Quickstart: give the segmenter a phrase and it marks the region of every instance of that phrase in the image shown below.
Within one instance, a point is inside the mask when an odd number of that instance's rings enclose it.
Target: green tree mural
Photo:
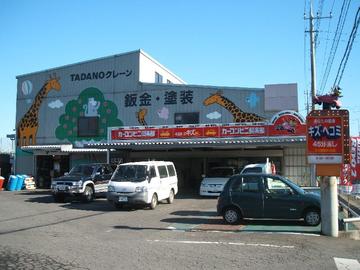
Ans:
[[[118,110],[116,106],[112,101],[104,99],[104,95],[98,88],[90,87],[82,91],[78,98],[79,99],[69,101],[66,105],[65,110],[65,114],[61,115],[59,119],[59,125],[56,129],[55,133],[57,138],[64,141],[66,139],[71,142],[86,140],[87,141],[92,140],[99,141],[107,138],[107,128],[114,126],[122,126],[123,122],[117,118]],[[95,137],[78,137],[78,117],[97,116],[99,117],[99,135]]]

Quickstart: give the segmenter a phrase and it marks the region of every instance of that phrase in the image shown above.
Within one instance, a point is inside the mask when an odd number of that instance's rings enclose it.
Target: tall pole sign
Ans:
[[[321,230],[324,235],[338,237],[338,207],[337,184],[337,176],[340,176],[342,164],[348,164],[350,159],[349,150],[349,112],[346,110],[312,110],[307,117],[307,146],[308,162],[316,165],[316,175],[321,177],[320,183],[321,191]]]
[[[348,164],[350,160],[349,145],[349,112],[346,110],[312,110],[307,117],[307,149],[308,163],[317,165],[317,176],[329,176],[329,167],[332,173],[336,169],[336,174],[330,174],[334,176],[339,176],[340,172],[340,164]]]

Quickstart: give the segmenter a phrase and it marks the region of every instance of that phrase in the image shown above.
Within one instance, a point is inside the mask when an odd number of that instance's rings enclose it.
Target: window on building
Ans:
[[[199,112],[193,112],[189,113],[175,113],[175,124],[198,124],[199,122]]]
[[[163,76],[156,72],[155,73],[155,83],[163,83]]]
[[[99,126],[99,117],[79,117],[78,120],[78,136],[81,137],[93,137],[98,136]]]

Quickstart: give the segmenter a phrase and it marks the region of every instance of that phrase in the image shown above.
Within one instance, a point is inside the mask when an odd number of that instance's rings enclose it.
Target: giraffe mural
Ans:
[[[136,116],[138,120],[138,122],[142,125],[146,126],[147,124],[147,123],[145,119],[146,114],[147,116],[147,111],[149,111],[145,108],[140,108],[140,109],[137,113],[136,111]]]
[[[51,77],[44,83],[44,84],[40,90],[37,94],[31,106],[19,122],[17,126],[17,145],[19,146],[32,145],[36,144],[36,136],[39,124],[38,116],[40,107],[43,100],[52,89],[58,91],[61,89],[61,85],[59,82],[60,78],[56,77]]]
[[[203,103],[206,106],[208,106],[216,103],[223,107],[231,113],[233,117],[233,122],[258,122],[265,121],[266,119],[254,113],[248,113],[243,111],[238,107],[231,101],[225,97],[223,96],[221,91],[219,91],[214,94],[213,94],[204,100]]]

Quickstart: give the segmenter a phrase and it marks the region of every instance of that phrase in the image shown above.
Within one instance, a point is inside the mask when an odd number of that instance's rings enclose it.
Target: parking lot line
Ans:
[[[167,228],[171,230],[186,231],[190,231],[194,228],[200,224],[195,224],[179,223],[174,223],[167,227]]]
[[[303,226],[297,226],[291,225],[287,226],[283,225],[256,225],[248,224],[242,228],[242,231],[266,232],[273,232],[294,233],[301,233],[320,234],[321,232],[321,227],[320,225],[315,227]]]
[[[277,225],[268,225],[248,224],[230,225],[223,222],[221,218],[217,217],[209,217],[209,220],[204,223],[187,223],[183,221],[182,223],[173,223],[168,226],[167,229],[177,231],[186,231],[221,232],[230,232],[234,233],[245,232],[268,233],[296,234],[305,235],[320,235],[321,231],[321,226],[311,227],[307,226],[291,225],[285,225],[281,224]]]
[[[360,263],[356,260],[353,259],[339,258],[334,257],[334,259],[336,266],[338,270],[359,270],[360,268]]]
[[[162,243],[181,244],[190,244],[217,245],[230,245],[247,246],[273,248],[295,248],[295,246],[291,246],[285,245],[284,246],[272,244],[260,243],[255,243],[235,242],[230,242],[210,241],[199,241],[179,240],[147,240],[147,242],[158,243]]]

